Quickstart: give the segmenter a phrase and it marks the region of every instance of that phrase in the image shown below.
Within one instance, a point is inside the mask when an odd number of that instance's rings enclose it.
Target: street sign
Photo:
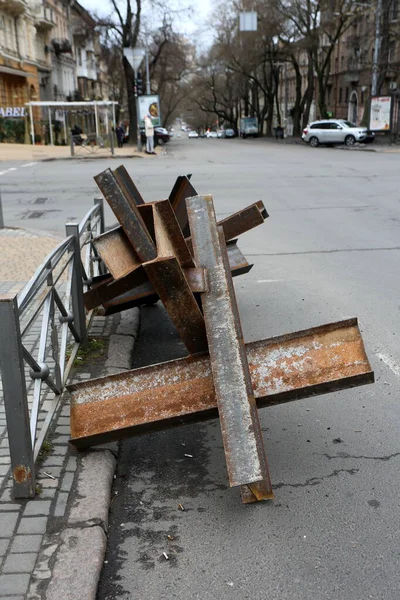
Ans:
[[[239,27],[240,31],[257,31],[257,13],[254,11],[250,11],[246,12],[239,12]]]
[[[132,67],[136,75],[136,73],[144,57],[145,57],[146,51],[144,48],[124,48],[123,53]]]

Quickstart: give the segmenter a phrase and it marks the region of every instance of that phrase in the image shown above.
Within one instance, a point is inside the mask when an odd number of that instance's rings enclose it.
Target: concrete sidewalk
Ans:
[[[98,581],[104,558],[111,488],[116,464],[117,444],[110,445],[105,449],[98,446],[94,451],[78,454],[69,444],[69,405],[67,391],[62,396],[46,446],[46,451],[37,465],[37,496],[31,500],[14,500],[12,496],[12,483],[4,404],[0,382],[0,600],[61,600],[95,599]],[[80,381],[128,368],[139,325],[139,309],[108,318],[98,315],[93,318],[89,335],[104,343],[104,355],[73,369],[69,382]],[[1,229],[0,234],[0,293],[17,294],[47,255],[62,240],[19,229]],[[33,329],[33,336],[40,336],[40,322]],[[32,338],[32,347],[37,342]]]
[[[155,157],[144,152],[139,152],[136,147],[126,146],[120,150],[116,146],[114,156],[111,155],[110,151],[99,149],[93,152],[84,148],[77,146],[75,149],[75,156],[72,158],[69,146],[32,145],[22,144],[0,143],[0,162],[15,161],[30,161],[35,162],[42,161],[59,160],[63,159],[68,160],[80,159],[129,158],[135,158],[142,157],[150,160]],[[164,153],[164,147],[157,146],[155,150],[158,155]]]

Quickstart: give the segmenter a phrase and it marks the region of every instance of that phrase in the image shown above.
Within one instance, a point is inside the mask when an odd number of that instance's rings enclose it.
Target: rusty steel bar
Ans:
[[[185,238],[186,237],[190,236],[190,231],[187,212],[186,199],[193,196],[197,196],[197,192],[191,183],[188,176],[178,176],[174,186],[169,196],[169,200],[176,215],[178,222]]]
[[[261,200],[255,203],[241,210],[218,222],[218,225],[223,227],[225,239],[228,241],[264,223],[265,219],[269,217],[269,216]]]
[[[71,441],[77,448],[86,448],[90,446],[127,437],[218,417],[218,412],[209,355],[187,357],[68,386],[71,396]],[[374,382],[374,375],[367,357],[356,318],[246,344],[246,348],[253,390],[258,408],[267,407],[367,384]]]
[[[93,287],[83,294],[83,299],[86,309],[90,310],[110,300],[119,296],[128,290],[144,283],[147,279],[147,275],[140,264],[139,265],[124,276],[117,280],[109,279],[95,285]]]
[[[93,243],[98,253],[114,279],[118,279],[130,272],[141,263],[140,259],[128,239],[122,228],[118,227],[111,230],[94,239]]]
[[[103,303],[106,315],[112,314],[126,310],[135,306],[139,306],[143,304],[155,302],[159,299],[157,295],[154,295],[154,289],[144,284],[127,291],[116,297]],[[236,244],[236,240],[228,242],[227,248],[232,277],[238,276],[246,273],[250,271],[253,265],[248,263]],[[193,280],[195,269],[184,269],[184,272],[193,293],[203,291],[207,288],[200,289],[200,284]],[[100,291],[98,289],[96,299],[100,299]]]
[[[124,190],[126,194],[134,205],[137,206],[144,204],[144,200],[136,186],[126,170],[125,166],[122,165],[113,171],[115,177],[118,183]]]
[[[227,256],[222,226],[218,228],[211,196],[198,196],[187,199],[187,208],[195,260],[197,265],[207,269],[209,290],[202,295],[202,305],[207,334],[212,369],[230,485],[230,487],[257,484],[253,494],[259,499],[273,498],[273,494],[263,445],[261,429],[252,388],[246,353]]]
[[[146,273],[156,292],[163,303],[169,316],[187,349],[191,354],[202,352],[207,349],[207,339],[204,318],[177,259],[173,257],[157,258],[158,259],[143,264]]]
[[[94,178],[96,182],[117,218],[125,233],[129,241],[142,261],[147,261],[155,259],[157,254],[155,245],[140,213],[137,207],[129,201],[123,190],[117,182],[111,169],[107,169]]]
[[[153,207],[154,227],[158,256],[175,256],[182,267],[195,267],[192,256],[184,238],[175,214],[168,199],[154,203]]]

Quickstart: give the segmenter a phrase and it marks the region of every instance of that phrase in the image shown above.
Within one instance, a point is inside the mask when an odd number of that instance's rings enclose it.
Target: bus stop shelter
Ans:
[[[26,104],[29,110],[30,124],[30,133],[32,144],[35,144],[35,130],[34,107],[41,109],[41,113],[43,118],[48,121],[49,127],[49,137],[50,145],[54,145],[53,123],[57,120],[62,122],[64,137],[66,144],[69,136],[68,131],[72,128],[71,120],[71,116],[81,113],[92,116],[94,120],[94,126],[96,137],[103,133],[108,134],[110,127],[116,128],[116,121],[115,108],[118,103],[114,101],[84,101],[76,102],[54,101],[31,101]],[[56,118],[58,112],[60,118]]]

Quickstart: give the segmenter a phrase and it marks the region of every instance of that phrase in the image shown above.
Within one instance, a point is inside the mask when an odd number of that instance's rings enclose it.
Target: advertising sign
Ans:
[[[391,101],[391,96],[383,96],[381,97],[373,97],[371,100],[370,129],[373,131],[389,131],[390,127]]]
[[[144,118],[148,113],[151,117],[154,126],[161,126],[160,104],[158,95],[144,95],[138,97],[139,115],[140,123],[140,127],[144,127]]]
[[[12,118],[25,117],[25,107],[6,107],[0,106],[0,117]]]

